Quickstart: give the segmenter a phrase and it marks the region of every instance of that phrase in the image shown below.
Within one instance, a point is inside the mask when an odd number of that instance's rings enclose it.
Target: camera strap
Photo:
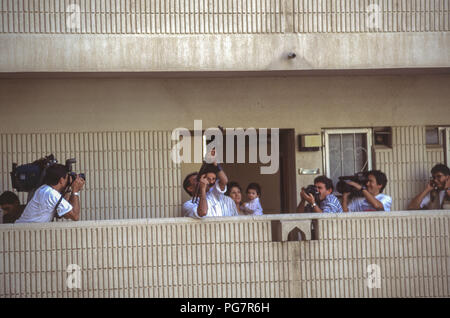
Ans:
[[[64,191],[64,194],[62,194],[53,211],[53,216],[52,220],[53,222],[55,218],[59,218],[58,214],[57,213],[57,209],[61,202],[64,197],[65,193]]]
[[[56,220],[55,219],[55,218],[59,219],[60,218],[57,213],[57,209],[60,204],[62,201],[65,195],[68,193],[69,189],[73,183],[74,180],[72,180],[72,182],[68,185],[67,186],[61,195],[61,196],[54,208],[53,212],[53,216],[52,221]]]

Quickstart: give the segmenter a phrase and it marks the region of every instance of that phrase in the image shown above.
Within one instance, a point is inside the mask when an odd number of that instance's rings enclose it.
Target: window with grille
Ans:
[[[325,147],[324,162],[325,172],[328,177],[333,180],[334,186],[339,180],[339,176],[347,176],[355,174],[357,172],[372,170],[371,150],[372,142],[372,133],[370,129],[340,129],[338,130],[324,130],[324,143]]]

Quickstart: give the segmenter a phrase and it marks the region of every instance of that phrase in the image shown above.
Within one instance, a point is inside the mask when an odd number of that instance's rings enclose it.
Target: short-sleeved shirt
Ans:
[[[377,211],[366,199],[365,197],[356,198],[352,200],[348,206],[348,210],[351,212],[360,212]],[[381,193],[374,197],[383,204],[384,210],[386,212],[390,211],[392,203],[392,198],[389,196],[382,193]]]
[[[61,197],[61,193],[60,193],[51,187],[47,185],[43,185],[37,189],[33,197],[27,205],[21,216],[15,223],[38,223],[51,222],[53,218],[53,212],[56,205]],[[68,201],[63,198],[57,209],[57,214],[61,217],[72,210],[72,205]]]
[[[320,202],[320,206],[321,210],[325,213],[342,213],[343,209],[339,200],[335,195],[331,194],[328,194],[324,200]]]
[[[425,196],[420,205],[421,210],[422,209],[427,207],[430,202],[431,198],[431,192]],[[444,199],[446,195],[446,190],[443,190],[439,192],[439,206],[440,208],[443,204]]]
[[[236,206],[235,202],[229,197],[224,194],[227,190],[226,185],[223,191],[220,188],[218,180],[215,185],[206,193],[206,198],[208,206],[206,217],[236,216],[239,216]],[[193,203],[191,199],[183,204],[183,215],[186,217],[201,218],[197,212],[199,201]]]
[[[243,207],[241,208],[245,214],[250,215],[263,215],[263,211],[259,198],[255,198],[255,199],[250,201],[250,202],[245,203]]]

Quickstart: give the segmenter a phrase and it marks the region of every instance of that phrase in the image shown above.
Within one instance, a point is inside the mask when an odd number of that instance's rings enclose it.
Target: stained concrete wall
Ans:
[[[3,112],[0,118],[0,132],[45,132],[129,130],[171,130],[177,127],[193,128],[195,118],[203,120],[203,128],[215,127],[219,124],[225,127],[264,127],[295,128],[297,132],[319,132],[321,128],[423,125],[447,125],[450,75],[401,75],[397,76],[314,76],[243,78],[179,78],[175,79],[133,78],[110,78],[0,79],[0,104]]]
[[[336,216],[316,214],[226,218],[215,218],[199,221],[188,219],[160,219],[41,224],[0,225],[0,298],[27,297],[62,297],[66,298],[85,297],[174,297],[193,298],[216,297],[244,298],[285,297],[450,297],[449,274],[450,250],[449,240],[450,220],[448,212],[429,211],[404,213],[353,213]],[[294,229],[299,222],[310,222],[315,221],[315,240],[296,241],[276,240],[279,222]],[[67,271],[70,264],[78,265]]]
[[[450,63],[448,52],[450,48],[449,0],[391,1],[330,1],[282,0],[260,1],[247,0],[236,2],[194,0],[189,2],[168,0],[158,1],[94,1],[89,0],[80,2],[54,1],[29,2],[22,0],[13,1],[1,0],[0,5],[0,72],[112,72],[238,71],[405,68],[436,67],[448,67]],[[294,59],[287,59],[291,51],[298,56]]]
[[[367,34],[261,35],[244,35],[156,37],[129,36],[45,35],[0,35],[0,72],[150,72],[233,71],[314,70],[408,68],[439,67],[449,67],[450,32],[423,34]],[[287,59],[291,51],[298,56],[294,59]]]

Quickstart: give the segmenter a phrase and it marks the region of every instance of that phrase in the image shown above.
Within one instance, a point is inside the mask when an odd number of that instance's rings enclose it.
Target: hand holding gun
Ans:
[[[200,180],[202,176],[203,175],[209,172],[213,172],[217,173],[222,170],[220,165],[215,159],[215,157],[216,151],[214,147],[210,152],[206,154],[205,158],[199,171],[196,180],[197,182],[192,200],[192,204],[198,202],[200,195],[201,190],[200,187]],[[219,126],[218,125],[219,130],[223,133],[224,133],[224,131],[223,127]],[[213,139],[212,138],[211,143]]]
[[[201,176],[205,174],[209,171],[208,168],[208,164],[204,161],[197,175],[196,181],[197,181],[195,189],[193,198],[192,199],[192,203],[197,203],[200,196],[200,182]]]

